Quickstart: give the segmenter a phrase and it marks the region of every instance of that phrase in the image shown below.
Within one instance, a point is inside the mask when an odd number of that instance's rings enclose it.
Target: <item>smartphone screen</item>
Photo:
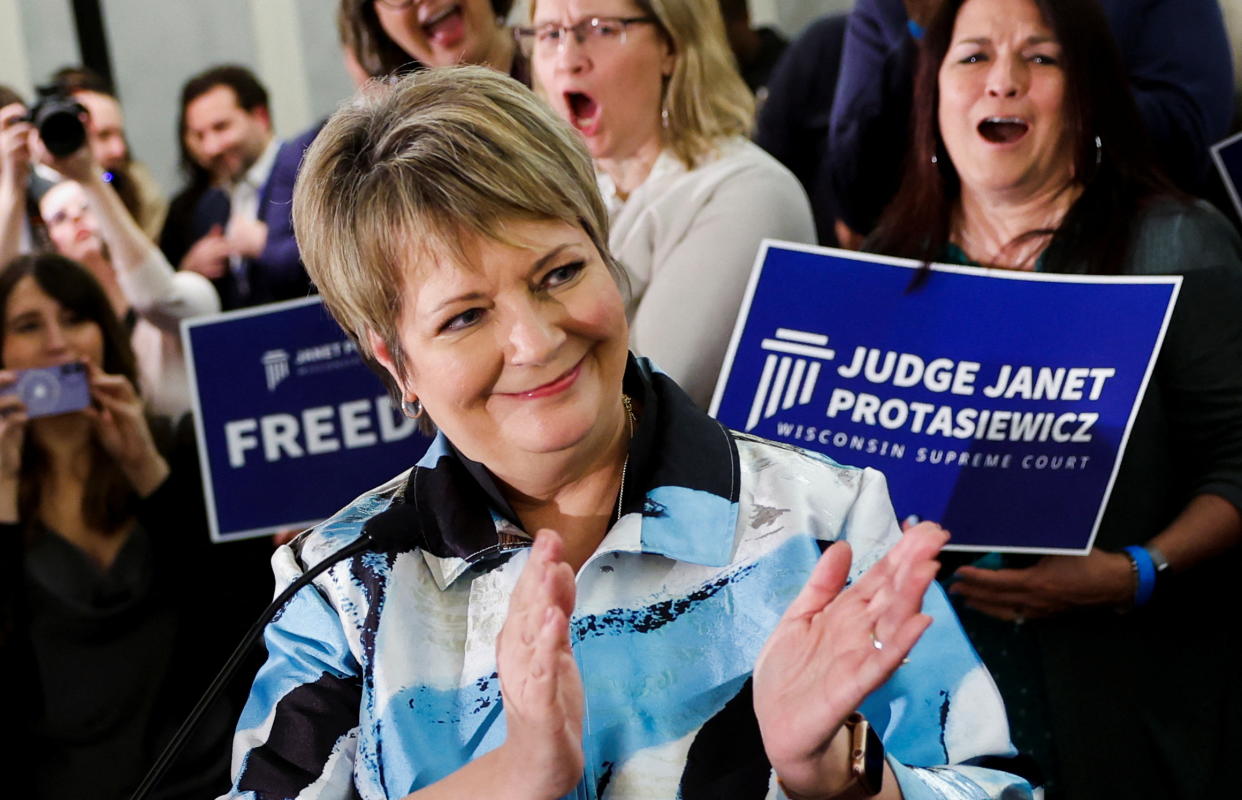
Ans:
[[[36,368],[17,371],[17,380],[12,384],[1,389],[0,393],[11,394],[16,393],[26,407],[27,418],[52,416],[81,410],[90,404],[90,394],[85,365],[79,361],[42,368]]]

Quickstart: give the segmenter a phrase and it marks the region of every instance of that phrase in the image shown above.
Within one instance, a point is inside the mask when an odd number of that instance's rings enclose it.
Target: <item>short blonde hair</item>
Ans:
[[[705,157],[714,152],[722,139],[749,135],[753,127],[755,112],[754,97],[741,77],[729,45],[717,0],[635,0],[643,15],[654,17],[675,58],[674,68],[664,85],[664,108],[669,114],[665,142],[688,169],[693,169]],[[530,0],[530,14],[533,21],[537,0]]]
[[[579,136],[521,84],[488,68],[464,66],[425,70],[397,80],[372,81],[330,118],[307,152],[293,192],[293,218],[302,258],[330,313],[357,342],[365,358],[375,361],[368,334],[374,332],[389,348],[399,375],[406,361],[398,336],[402,287],[409,264],[434,262],[447,255],[466,265],[461,237],[472,233],[511,244],[504,236],[505,222],[555,220],[583,228],[622,287],[623,273],[608,251],[608,218],[596,185],[592,162]],[[400,388],[389,382],[396,398]]]

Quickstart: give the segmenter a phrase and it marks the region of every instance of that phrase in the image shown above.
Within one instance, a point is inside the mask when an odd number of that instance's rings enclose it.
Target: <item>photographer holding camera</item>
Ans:
[[[46,164],[66,179],[44,192],[38,207],[54,250],[86,266],[101,283],[119,319],[125,320],[130,330],[130,343],[137,354],[140,382],[151,410],[175,419],[190,409],[189,391],[179,326],[182,319],[220,312],[220,299],[209,280],[192,272],[175,272],[158,248],[149,240],[106,179],[87,141],[83,110],[55,97],[59,105],[48,110],[47,100],[30,113],[33,122],[10,122],[4,133],[4,196],[22,196],[32,160]],[[15,200],[0,206],[0,232],[20,229],[24,206]],[[4,108],[12,120],[21,117],[16,109]],[[5,262],[16,253],[5,252]]]
[[[85,136],[97,163],[111,176],[110,183],[141,228],[153,240],[159,237],[167,210],[167,201],[146,165],[133,157],[126,134],[124,114],[119,101],[108,81],[86,67],[68,66],[57,70],[52,77],[52,83],[63,100],[86,111]]]

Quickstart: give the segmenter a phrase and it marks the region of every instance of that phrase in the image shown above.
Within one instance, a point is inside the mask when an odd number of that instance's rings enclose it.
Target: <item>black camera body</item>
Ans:
[[[80,149],[86,141],[86,130],[81,117],[87,111],[82,105],[53,85],[36,89],[40,97],[24,119],[34,125],[46,149],[56,157],[64,157]]]

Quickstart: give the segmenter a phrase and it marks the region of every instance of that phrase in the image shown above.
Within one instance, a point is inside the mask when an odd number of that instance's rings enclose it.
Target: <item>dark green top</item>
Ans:
[[[1242,756],[1242,623],[1242,602],[1234,584],[1242,579],[1242,557],[1235,551],[1185,572],[1147,607],[1123,615],[1110,610],[1085,610],[1015,626],[961,608],[963,622],[995,676],[1009,707],[1018,746],[1036,754],[1055,778],[1059,798],[1200,798],[1236,796],[1238,759]],[[1225,218],[1208,205],[1160,201],[1146,212],[1133,240],[1126,275],[1182,275],[1183,283],[1153,375],[1137,415],[1095,546],[1109,550],[1143,543],[1162,531],[1196,494],[1215,494],[1242,510],[1242,240]],[[1041,272],[1085,273],[1085,265],[1066,262],[1055,239],[1040,260]],[[1033,557],[1006,556],[1009,566],[1028,566]],[[1109,309],[1100,309],[1099,324],[1111,325]]]

